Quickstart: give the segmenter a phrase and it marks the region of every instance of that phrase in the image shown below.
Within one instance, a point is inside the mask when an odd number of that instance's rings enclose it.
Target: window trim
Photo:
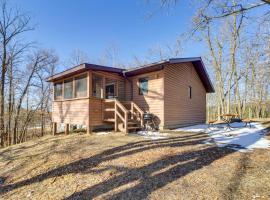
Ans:
[[[89,90],[88,85],[88,74],[86,73],[82,73],[78,75],[75,75],[73,78],[73,83],[74,81],[73,86],[73,91],[74,89],[73,94],[73,99],[78,99],[88,97],[88,88]],[[86,95],[82,97],[76,97],[76,78],[81,77],[79,76],[83,77],[81,76],[85,76],[86,80]]]
[[[148,94],[149,88],[149,82],[148,84],[149,80],[149,77],[140,77],[142,78],[138,78],[138,91],[139,95],[140,95],[144,96]],[[146,90],[144,94],[142,91],[142,88],[140,86],[141,80],[144,80],[142,79],[147,80],[147,92]]]
[[[63,90],[64,88],[63,95],[63,100],[67,100],[74,99],[74,77],[70,77],[64,80],[63,81]],[[72,97],[70,98],[65,98],[65,81],[70,81],[68,80],[73,80],[71,81],[72,85],[71,89],[72,87]]]
[[[56,101],[62,101],[63,99],[63,81],[62,80],[60,81],[54,82],[53,85],[53,100]],[[60,84],[61,82],[61,94],[60,99],[56,99],[55,96],[56,98],[55,93],[55,86],[56,84]]]
[[[53,89],[53,101],[57,102],[62,101],[67,101],[74,100],[85,99],[90,97],[89,94],[89,83],[88,85],[89,79],[89,73],[87,72],[83,72],[78,74],[62,79],[57,81],[52,84],[54,85],[58,83],[62,83],[62,92],[61,99],[56,100],[54,97],[55,95],[54,86]],[[76,77],[84,75],[85,73],[87,77],[87,95],[85,97],[81,97],[75,98],[75,87],[74,89],[75,85],[75,79]],[[66,79],[70,79],[74,80],[72,81],[73,85],[72,83],[73,89],[73,97],[69,99],[65,99],[64,96],[64,84],[65,80],[68,80]]]
[[[92,91],[91,97],[97,99],[104,99],[103,94],[103,88],[104,80],[102,79],[107,78],[105,76],[96,72],[92,72],[92,81],[91,85],[92,89],[91,91]],[[93,77],[96,76],[100,76],[101,78],[101,88],[102,92],[101,90],[101,96],[99,97],[94,96],[94,92],[93,87],[94,86],[93,81],[94,80]]]

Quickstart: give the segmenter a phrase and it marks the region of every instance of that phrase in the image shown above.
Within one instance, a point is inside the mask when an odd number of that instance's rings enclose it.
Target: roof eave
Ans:
[[[67,77],[71,76],[75,74],[82,73],[89,70],[100,71],[110,72],[114,73],[118,73],[119,75],[123,75],[123,69],[111,67],[108,67],[99,65],[84,63],[82,64],[81,64],[72,68],[66,70],[62,72],[56,74],[52,76],[47,78],[46,81],[48,82],[52,82],[60,80]]]
[[[179,58],[169,59],[169,63],[172,64],[188,62],[191,62],[195,67],[195,63],[198,62],[200,63],[201,68],[203,72],[203,76],[205,76],[205,79],[201,77],[199,72],[198,73],[203,83],[207,93],[214,93],[215,91],[215,90],[206,69],[201,57],[192,57],[188,58]],[[201,70],[196,69],[199,71],[200,71]]]
[[[139,75],[146,73],[150,73],[156,71],[162,70],[164,68],[164,64],[165,64],[163,61],[162,63],[154,64],[156,65],[151,65],[135,69],[131,70],[124,71],[123,73],[125,77],[129,77]]]
[[[82,72],[86,69],[84,62],[83,64],[78,65],[72,68],[66,70],[62,72],[55,74],[51,76],[46,79],[47,82],[53,82],[61,79],[67,77],[65,76],[70,76],[75,73]]]

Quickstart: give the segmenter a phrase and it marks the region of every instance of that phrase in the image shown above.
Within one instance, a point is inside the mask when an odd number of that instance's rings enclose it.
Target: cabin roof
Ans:
[[[165,64],[171,64],[184,63],[191,62],[194,66],[194,67],[200,78],[206,90],[206,92],[211,93],[215,92],[213,85],[207,72],[201,57],[190,57],[188,58],[173,58],[145,65],[137,68],[129,69],[128,69],[123,72],[126,77],[129,77],[146,73],[155,71],[160,70],[164,68]]]
[[[68,77],[74,75],[88,71],[88,70],[101,71],[116,73],[120,74],[121,76],[123,73],[123,69],[111,67],[99,65],[86,63],[85,63],[78,65],[74,67],[68,69],[59,73],[55,74],[52,76],[48,77],[46,81],[49,82],[54,82]]]
[[[52,76],[47,78],[48,83],[49,82],[54,82],[65,78],[70,76],[90,70],[98,71],[102,71],[116,73],[125,77],[129,77],[146,73],[160,70],[164,68],[166,63],[167,64],[171,64],[184,63],[191,62],[194,66],[206,90],[206,92],[211,93],[215,92],[214,88],[205,67],[201,57],[192,57],[188,58],[173,58],[156,62],[150,64],[144,65],[140,67],[128,69],[124,69],[118,68],[99,65],[94,64],[84,63],[56,74]]]

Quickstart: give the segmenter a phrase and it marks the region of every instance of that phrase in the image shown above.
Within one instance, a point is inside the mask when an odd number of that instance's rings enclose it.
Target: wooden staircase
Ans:
[[[143,115],[144,113],[139,106],[132,101],[127,101],[121,102],[115,99],[106,99],[104,100],[103,113],[103,121],[107,123],[114,123],[114,127],[115,131],[119,131],[127,133],[136,131],[142,128],[143,126]]]

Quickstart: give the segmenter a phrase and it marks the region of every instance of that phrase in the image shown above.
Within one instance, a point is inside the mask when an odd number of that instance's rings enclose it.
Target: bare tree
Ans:
[[[45,81],[47,77],[51,76],[55,73],[57,58],[52,54],[51,56],[55,58],[53,59],[52,59],[50,63],[49,63],[42,69],[37,72],[37,82],[38,80],[37,87],[37,91],[39,95],[39,99],[37,101],[41,102],[40,103],[40,126],[41,130],[40,132],[42,137],[44,135],[45,131],[45,126],[47,117],[45,116],[50,116],[51,105],[52,99],[51,100],[52,92],[52,84],[48,83]]]
[[[243,57],[243,47],[251,41],[253,37],[268,37],[263,41],[269,41],[269,30],[263,32],[261,27],[269,27],[270,13],[270,1],[266,0],[259,1],[259,0],[250,1],[238,0],[205,0],[201,1],[193,1],[193,7],[197,8],[192,21],[192,25],[185,35],[192,39],[196,38],[204,42],[208,48],[207,61],[213,72],[215,82],[216,94],[210,96],[217,99],[217,115],[224,113],[236,112],[242,117],[247,116],[246,107],[253,109],[257,117],[261,117],[263,112],[265,114],[265,107],[269,90],[269,83],[265,79],[265,74],[267,74],[267,65],[265,61],[263,65],[261,55],[266,55],[269,50],[269,45],[266,49],[261,42],[256,48],[256,52],[249,52],[251,56],[248,59]],[[182,2],[178,0],[160,0],[161,7],[175,7]],[[252,23],[257,29],[247,31],[247,27],[251,26]],[[249,11],[260,9],[263,11],[255,14]],[[261,81],[257,83],[258,77]],[[248,48],[254,48],[252,45]],[[252,90],[252,94],[248,93]]]
[[[204,0],[198,7],[198,9],[196,14],[194,18],[194,24],[192,33],[194,33],[199,30],[203,28],[208,24],[211,22],[219,21],[224,19],[228,17],[242,15],[240,16],[245,16],[248,12],[254,9],[264,6],[269,6],[270,8],[270,2],[268,1],[260,1],[250,2],[242,0],[234,0],[236,1],[227,0],[223,1],[219,0]],[[267,13],[262,13],[262,16],[268,17],[269,13],[270,12],[265,12]]]
[[[196,20],[196,26],[193,27],[195,32],[196,31],[201,28],[206,26],[209,22],[223,19],[227,17],[240,14],[240,15],[244,15],[249,12],[255,9],[262,7],[270,6],[270,1],[268,0],[257,0],[253,1],[239,0],[234,1],[226,0],[204,0],[202,1],[195,1],[193,2],[193,6],[197,7],[197,13],[195,18]],[[160,0],[160,5],[162,8],[176,6],[177,4],[181,4],[181,0]],[[267,12],[262,13],[262,17],[263,16],[267,18],[269,17],[270,11],[265,11]]]
[[[23,136],[18,137],[18,129],[19,119],[21,111],[23,101],[28,91],[31,86],[35,86],[32,82],[36,75],[39,76],[39,72],[44,68],[48,66],[50,66],[56,62],[56,60],[55,56],[46,51],[39,51],[35,53],[30,57],[29,58],[29,63],[27,64],[27,68],[29,72],[28,76],[26,78],[25,83],[22,87],[20,96],[19,96],[14,119],[13,140],[13,144],[15,144],[22,140]],[[42,95],[41,98],[36,104],[35,109],[31,108],[31,111],[26,118],[27,119],[25,123],[23,124],[28,124],[31,118],[31,116],[39,107],[40,109],[40,105],[44,103],[45,95],[45,93],[43,97]]]
[[[1,1],[0,6],[0,50],[1,71],[0,92],[0,124],[1,144],[3,145],[4,138],[5,132],[5,121],[4,117],[5,107],[5,98],[4,94],[5,90],[5,86],[6,74],[14,56],[23,50],[19,50],[14,54],[14,48],[18,42],[18,38],[24,33],[33,29],[30,25],[30,17],[24,13],[21,12],[17,9],[9,8],[6,1]]]
[[[114,67],[118,67],[116,66],[122,65],[120,59],[120,48],[115,43],[111,43],[107,48],[106,47],[103,54],[97,61],[98,64],[104,65],[108,65]]]
[[[90,58],[89,60],[88,54],[83,51],[79,49],[74,49],[76,50],[73,50],[68,61],[67,60],[67,65],[68,67],[72,66],[76,66],[81,64],[84,63],[89,62]]]

